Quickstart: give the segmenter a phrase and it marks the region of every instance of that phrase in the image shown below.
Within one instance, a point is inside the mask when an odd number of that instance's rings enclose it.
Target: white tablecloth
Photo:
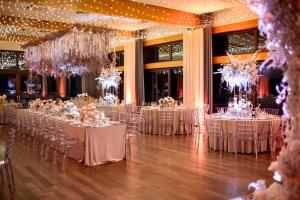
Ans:
[[[171,109],[162,109],[155,107],[146,107],[142,109],[141,114],[144,121],[142,121],[142,132],[148,134],[160,134],[164,135],[179,134],[187,134],[191,133],[191,129],[188,124],[189,111],[191,113],[191,109],[180,107]],[[174,116],[173,123],[172,127],[168,126],[169,127],[164,127],[164,125],[161,120],[161,112],[165,110],[168,111],[172,111],[174,112]]]
[[[84,154],[84,164],[90,166],[95,165],[102,164],[108,161],[118,161],[124,159],[125,155],[125,147],[126,129],[126,125],[120,125],[101,127],[92,128],[80,127],[65,123],[64,122],[64,127],[66,134],[73,138],[75,138],[81,141],[84,141],[85,145]]]
[[[237,122],[242,120],[244,119],[236,119],[224,118],[219,116],[215,114],[211,114],[213,115],[208,115],[207,120],[208,121],[212,120],[217,121],[219,124],[220,122],[221,130],[225,135],[228,135],[228,139],[225,138],[224,141],[223,150],[229,152],[235,152],[236,142],[236,140]],[[247,119],[248,120],[253,120],[256,124],[258,135],[264,133],[275,134],[271,132],[271,125],[273,121],[280,120],[280,118],[276,116],[268,116],[267,118],[263,118]],[[245,153],[254,153],[255,151],[254,144],[251,144],[251,142],[244,142],[240,141],[238,152]],[[270,146],[270,141],[263,141],[259,142],[259,151],[261,152],[266,151],[271,149]],[[217,138],[213,138],[215,139],[209,141],[209,147],[214,149],[216,150],[220,149],[219,144]],[[209,131],[207,134],[210,135]]]
[[[121,125],[118,123],[113,123],[109,126],[97,127],[87,127],[78,125],[63,121],[62,123],[66,134],[73,138],[78,140],[84,142],[85,145],[84,152],[80,153],[82,156],[81,160],[84,160],[84,164],[90,166],[101,164],[110,161],[116,161],[123,160],[125,156],[126,127],[126,125]],[[17,112],[35,112],[29,109],[24,110],[22,109]],[[74,158],[74,150],[72,150],[69,156]],[[55,117],[52,118],[55,120]]]

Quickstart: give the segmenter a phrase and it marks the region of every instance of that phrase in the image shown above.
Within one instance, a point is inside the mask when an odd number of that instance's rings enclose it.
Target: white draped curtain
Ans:
[[[196,107],[203,106],[203,104],[210,104],[211,98],[209,93],[211,93],[210,86],[211,88],[211,70],[212,66],[211,59],[211,29],[212,28],[208,27],[204,29],[200,29],[192,31],[188,31],[183,34],[183,51],[184,49],[183,66],[184,71],[183,80],[183,98],[185,106],[194,106]]]
[[[126,104],[135,104],[136,102],[136,41],[132,40],[130,41],[124,45],[124,99]]]

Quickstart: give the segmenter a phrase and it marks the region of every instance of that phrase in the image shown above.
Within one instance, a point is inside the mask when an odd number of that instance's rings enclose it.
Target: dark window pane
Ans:
[[[124,72],[122,72],[120,76],[121,76],[121,79],[119,84],[118,93],[118,98],[120,101],[120,103],[123,99],[124,101]]]
[[[56,98],[57,94],[57,88],[56,83],[57,83],[55,78],[51,76],[50,76],[48,77],[47,78],[47,94],[49,98]]]
[[[156,101],[156,90],[155,86],[156,84],[155,80],[156,73],[152,71],[145,70],[144,76],[145,90],[145,102],[152,102]]]
[[[17,61],[17,53],[13,51],[0,51],[0,69],[16,69]]]
[[[169,83],[168,78],[169,70],[164,70],[157,72],[157,90],[156,92],[157,96],[157,100],[161,99],[159,98],[167,97],[168,95],[169,87]]]
[[[13,98],[16,92],[16,83],[15,85],[16,80],[16,76],[13,74],[0,74],[0,94],[6,94],[9,98]]]
[[[221,74],[213,74],[213,103],[214,107],[219,106],[227,106],[227,103],[228,99],[231,95],[229,91],[228,91],[226,87],[226,83],[222,83],[221,80]],[[217,70],[222,66],[217,64],[215,65],[213,65],[213,72],[217,72]]]
[[[178,43],[172,44],[172,60],[182,60],[183,58],[183,43],[182,42]]]
[[[68,92],[67,91],[68,96],[72,97],[76,97],[78,93],[79,94],[82,93],[82,89],[81,76],[71,76],[71,77],[67,79],[67,88],[68,86],[67,90]]]
[[[232,32],[213,35],[213,56],[219,56],[226,55],[226,52],[229,52],[231,54],[235,54],[252,53],[256,51],[256,41],[257,29],[250,29],[252,30],[248,30],[240,32]]]
[[[181,68],[177,68],[175,69],[171,69],[171,87],[172,85],[171,93],[171,97],[181,102],[183,101],[183,69]]]
[[[182,60],[183,58],[183,42],[181,41],[177,42],[174,42],[166,44],[164,44],[156,46],[152,46],[144,47],[144,63],[151,63],[165,61],[178,60]]]
[[[162,45],[164,46],[159,46],[158,49],[158,61],[170,61],[171,59],[171,45]]]
[[[231,54],[239,54],[255,52],[255,34],[253,31],[249,31],[247,32],[231,34],[228,37],[228,52]]]
[[[124,51],[119,51],[121,52],[116,52],[116,66],[124,66]]]

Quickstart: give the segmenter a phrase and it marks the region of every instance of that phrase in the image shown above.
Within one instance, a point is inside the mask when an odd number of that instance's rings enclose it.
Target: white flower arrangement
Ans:
[[[105,102],[109,104],[114,104],[118,98],[116,95],[109,93],[108,92],[104,98]]]
[[[229,90],[233,91],[235,87],[239,87],[240,90],[247,90],[247,86],[255,85],[257,80],[258,80],[258,72],[256,62],[256,53],[250,58],[248,59],[240,60],[228,53],[227,54],[230,59],[229,63],[222,64],[223,66],[224,67],[217,70],[219,71],[214,74],[220,73],[222,77],[221,78],[221,82],[226,82],[229,89]]]
[[[77,94],[77,98],[81,100],[87,101],[90,97],[89,96],[87,93],[83,93],[81,94]]]
[[[168,96],[160,99],[159,100],[159,105],[161,108],[165,108],[174,107],[175,105],[175,100],[171,97]]]
[[[43,104],[43,101],[39,98],[37,99],[36,99],[29,103],[30,108],[32,109],[39,110],[40,109],[42,104]]]
[[[82,107],[80,110],[80,121],[83,122],[86,120],[96,121],[101,116],[100,114],[101,112],[97,110],[96,105],[93,103],[91,103],[87,105]]]
[[[105,69],[103,67],[99,77],[98,77],[94,80],[98,80],[101,85],[103,89],[110,89],[108,88],[113,87],[117,89],[119,87],[119,83],[121,79],[120,74],[123,73],[118,71],[115,69],[116,68],[112,66],[111,68]]]

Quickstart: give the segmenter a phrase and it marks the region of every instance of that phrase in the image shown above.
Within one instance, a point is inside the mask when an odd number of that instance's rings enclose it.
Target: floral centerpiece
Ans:
[[[102,88],[105,92],[104,100],[109,104],[115,103],[117,99],[118,94],[117,96],[119,84],[120,80],[121,82],[121,78],[120,76],[122,72],[117,71],[114,66],[115,64],[115,57],[113,58],[114,60],[110,68],[104,69],[103,67],[100,74],[101,75],[94,80],[96,80],[100,83]]]
[[[93,103],[91,103],[87,105],[82,107],[80,110],[80,121],[83,122],[86,120],[95,121],[98,119],[99,119],[100,113],[101,112],[96,109],[96,105]]]
[[[88,101],[90,97],[87,93],[83,93],[81,94],[77,94],[77,98],[81,100]]]
[[[230,117],[251,117],[251,113],[253,105],[252,105],[250,101],[247,101],[243,98],[242,98],[238,100],[237,97],[234,97],[234,101],[229,103],[228,106],[227,113],[226,111],[225,116]]]
[[[159,107],[162,108],[166,108],[175,107],[175,100],[171,97],[168,96],[160,99],[159,100]]]
[[[247,90],[248,86],[255,85],[257,80],[258,80],[258,72],[256,62],[256,52],[251,58],[242,60],[238,59],[234,56],[228,53],[227,54],[230,59],[229,63],[222,64],[223,66],[224,67],[217,70],[219,71],[214,74],[220,73],[221,75],[221,81],[226,83],[230,91],[233,91],[235,87],[237,87],[241,90]]]
[[[36,111],[40,109],[42,104],[43,104],[43,101],[39,98],[37,99],[36,99],[29,103],[30,108],[36,110]]]

